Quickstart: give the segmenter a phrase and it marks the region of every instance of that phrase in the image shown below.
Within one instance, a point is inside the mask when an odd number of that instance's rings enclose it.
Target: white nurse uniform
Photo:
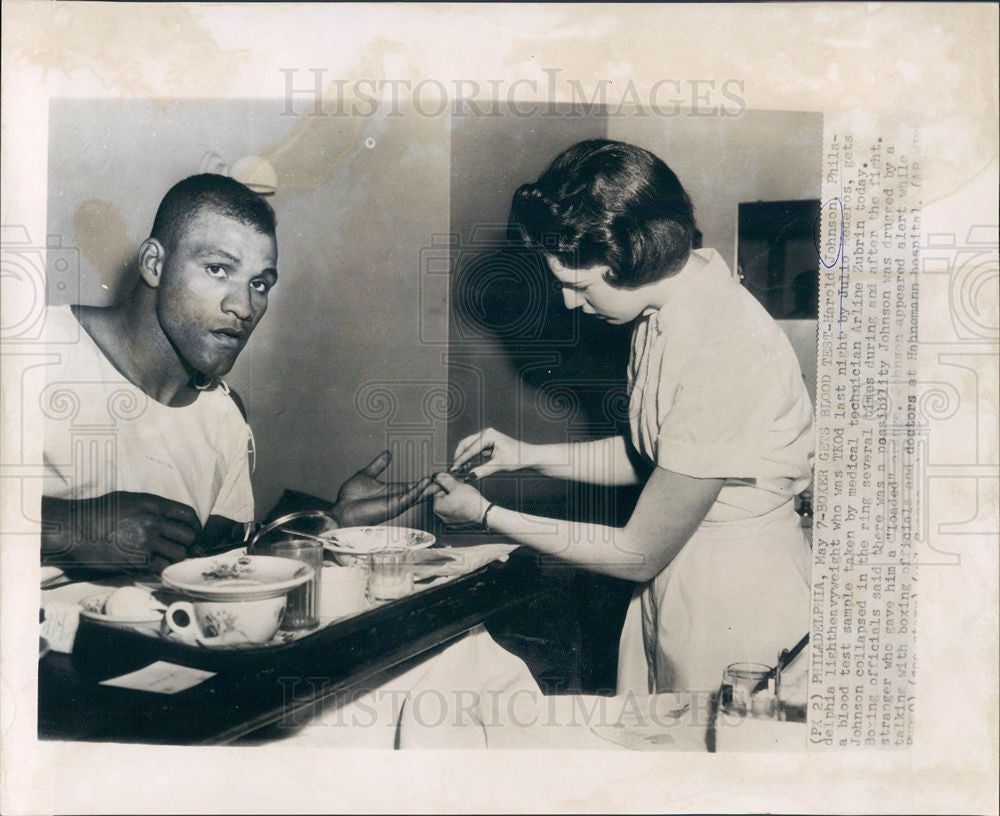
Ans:
[[[808,629],[810,553],[792,499],[810,483],[813,451],[813,411],[794,351],[783,332],[751,294],[737,282],[715,250],[697,250],[679,273],[669,279],[668,300],[660,309],[648,309],[635,323],[628,374],[631,439],[637,450],[659,467],[694,477],[726,479],[718,497],[698,529],[664,571],[637,590],[625,621],[620,650],[618,691],[638,693],[718,687],[725,665],[743,660],[773,664],[780,650],[797,642]]]

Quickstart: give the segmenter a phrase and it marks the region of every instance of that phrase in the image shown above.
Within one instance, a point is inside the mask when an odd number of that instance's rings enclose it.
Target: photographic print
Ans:
[[[3,121],[3,807],[13,813],[179,810],[319,811],[993,812],[996,767],[997,318],[997,9],[973,4],[822,5],[270,4],[22,4],[5,5]]]

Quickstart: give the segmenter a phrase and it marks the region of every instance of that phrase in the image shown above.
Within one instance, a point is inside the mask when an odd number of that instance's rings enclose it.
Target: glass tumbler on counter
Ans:
[[[721,689],[720,702],[724,711],[729,714],[746,715],[750,707],[750,699],[753,691],[761,681],[768,677],[772,670],[770,666],[758,663],[744,662],[731,664],[724,670]]]
[[[413,567],[409,560],[407,551],[400,549],[386,549],[371,552],[369,557],[370,571],[368,586],[368,598],[373,601],[400,599],[413,592]]]
[[[309,581],[289,592],[286,609],[281,628],[287,630],[308,629],[319,625],[320,594],[324,547],[322,543],[312,540],[293,539],[274,542],[271,546],[271,556],[289,558],[300,561],[313,567],[314,575]]]

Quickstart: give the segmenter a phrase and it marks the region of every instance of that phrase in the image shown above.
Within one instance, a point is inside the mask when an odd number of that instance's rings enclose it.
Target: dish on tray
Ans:
[[[167,607],[144,590],[131,587],[125,587],[89,596],[79,602],[81,616],[90,620],[114,626],[159,625]],[[128,589],[148,596],[148,600],[139,599],[138,595],[131,599],[124,597],[121,589]],[[126,603],[112,604],[109,610],[109,601],[113,596],[126,599]]]
[[[240,600],[261,600],[284,594],[310,580],[314,568],[293,559],[235,553],[186,560],[166,567],[160,576],[165,586],[196,598],[221,601]]]
[[[326,533],[323,537],[327,542],[324,548],[333,554],[334,560],[345,566],[353,566],[365,560],[364,556],[376,551],[400,549],[410,551],[427,549],[435,543],[436,537],[431,533],[417,529],[401,527],[377,526],[373,527],[354,527],[342,528]]]

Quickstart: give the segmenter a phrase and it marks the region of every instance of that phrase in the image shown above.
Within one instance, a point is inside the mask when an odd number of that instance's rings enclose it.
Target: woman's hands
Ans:
[[[417,502],[433,498],[433,511],[444,521],[451,524],[480,523],[489,503],[478,490],[456,479],[452,473],[470,473],[479,479],[491,474],[533,466],[536,446],[515,439],[489,427],[461,440],[456,447],[451,473],[440,473],[431,478],[426,477],[410,485],[387,483],[378,478],[390,463],[389,451],[384,452],[371,463],[342,485],[337,503],[332,511],[342,526],[377,524],[393,517]],[[467,466],[481,453],[487,456],[485,461],[473,468]]]
[[[445,472],[434,476],[434,485],[439,489],[433,493],[433,509],[436,515],[447,523],[454,524],[481,523],[484,514],[490,503],[479,491],[469,485],[461,483]]]
[[[490,427],[462,439],[456,447],[452,465],[449,472],[436,474],[429,489],[423,495],[424,499],[433,496],[433,510],[438,517],[450,524],[480,524],[490,503],[478,490],[460,480],[466,473],[478,479],[497,473],[516,470],[533,466],[536,446],[513,438]],[[474,467],[470,466],[477,456],[484,456],[485,460]]]
[[[479,479],[495,473],[516,470],[533,466],[536,446],[510,437],[490,427],[463,439],[456,446],[452,471],[458,471],[480,453],[487,457],[484,462],[468,471]]]

